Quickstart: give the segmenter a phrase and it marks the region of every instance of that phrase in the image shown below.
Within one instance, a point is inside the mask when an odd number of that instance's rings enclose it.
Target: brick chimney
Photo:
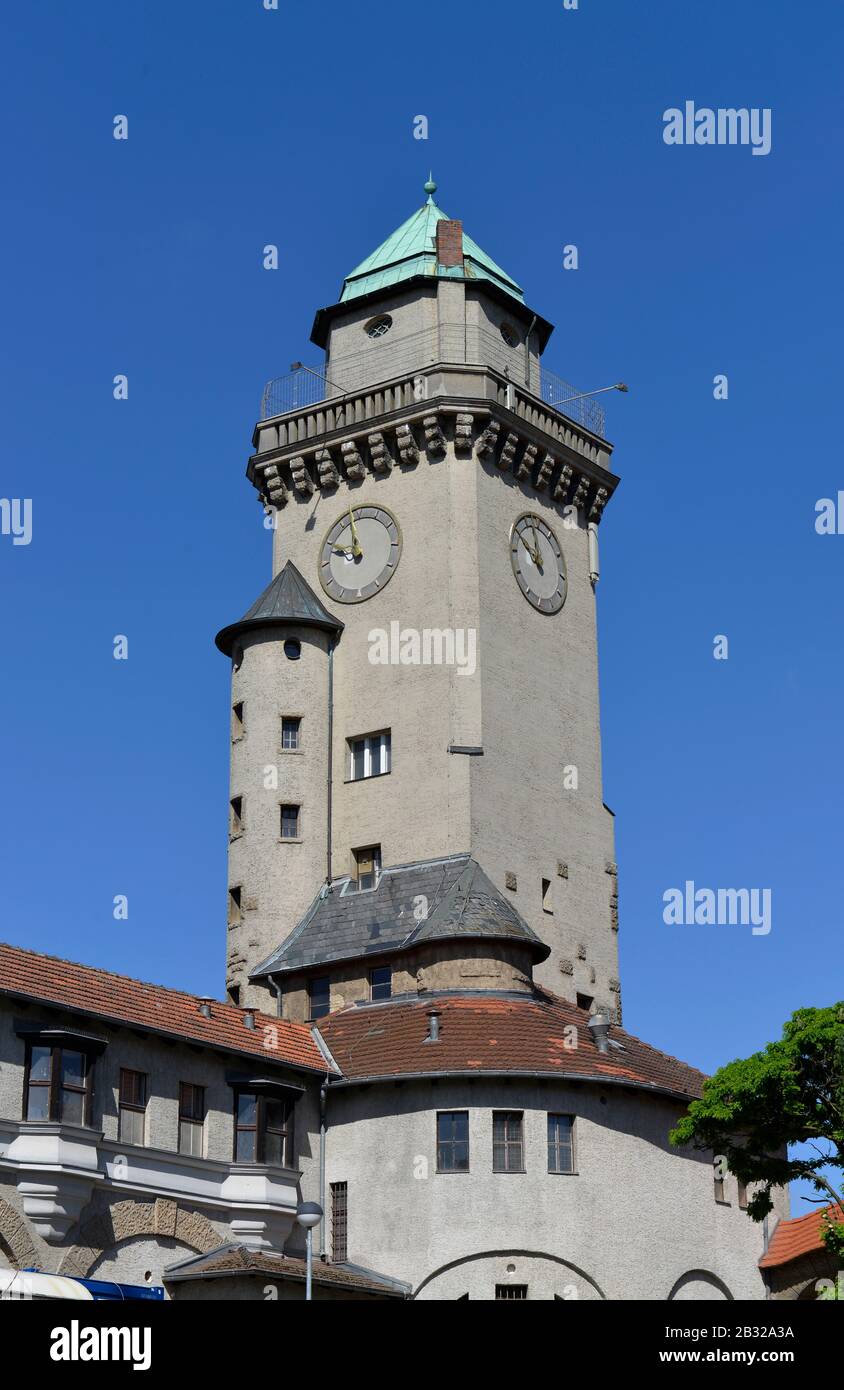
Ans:
[[[458,220],[443,220],[436,222],[436,242],[437,260],[439,264],[445,267],[463,267],[463,241],[462,222]]]

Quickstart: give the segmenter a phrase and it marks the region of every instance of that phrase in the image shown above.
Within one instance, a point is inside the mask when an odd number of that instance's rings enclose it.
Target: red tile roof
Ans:
[[[200,997],[0,943],[0,993],[53,1005],[100,1018],[113,1023],[136,1027],[228,1052],[258,1056],[265,1060],[325,1073],[327,1066],[309,1027],[255,1011],[255,1031],[246,1028],[242,1008],[212,1000],[210,1020],[199,1014]]]
[[[831,1206],[806,1213],[800,1217],[780,1221],[776,1227],[766,1252],[759,1261],[759,1266],[763,1268],[784,1265],[807,1254],[826,1250],[821,1238],[822,1230],[822,1221],[826,1212],[834,1210]]]
[[[422,1001],[401,1001],[348,1008],[320,1020],[319,1030],[344,1076],[350,1079],[441,1072],[483,1073],[524,1072],[576,1077],[648,1087],[691,1097],[700,1096],[705,1074],[653,1048],[613,1025],[609,1037],[623,1044],[623,1049],[600,1053],[588,1029],[588,1013],[552,995],[526,997],[432,996]],[[434,1005],[440,1013],[440,1041],[424,1042],[428,1032],[427,1013]]]

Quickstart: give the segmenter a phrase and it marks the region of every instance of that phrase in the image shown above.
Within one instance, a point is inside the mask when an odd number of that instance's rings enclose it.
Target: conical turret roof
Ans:
[[[230,657],[236,637],[243,632],[269,626],[309,626],[338,633],[343,629],[343,623],[326,609],[291,560],[289,560],[240,620],[223,628],[216,636],[215,642],[219,650]]]

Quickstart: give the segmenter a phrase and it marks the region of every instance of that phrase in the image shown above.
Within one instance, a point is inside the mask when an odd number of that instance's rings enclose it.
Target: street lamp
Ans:
[[[629,388],[625,383],[621,382],[604,388],[589,392],[582,392],[554,403],[555,406],[561,405],[574,400],[577,400],[611,391],[617,390],[623,393],[628,393]]]
[[[297,1207],[296,1216],[297,1221],[306,1230],[306,1300],[310,1301],[312,1297],[312,1238],[313,1228],[317,1226],[323,1217],[323,1209],[317,1202],[300,1202]]]

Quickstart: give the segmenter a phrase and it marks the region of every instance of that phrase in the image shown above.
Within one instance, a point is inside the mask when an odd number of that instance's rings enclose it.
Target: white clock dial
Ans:
[[[522,592],[535,609],[543,613],[552,614],[558,612],[566,601],[567,581],[565,561],[557,537],[545,521],[536,514],[526,513],[518,518],[511,529],[510,538],[511,562],[516,579]]]
[[[381,591],[390,580],[399,563],[402,541],[397,521],[387,509],[374,505],[357,504],[352,506],[336,520],[324,539],[320,555],[319,574],[321,584],[326,593],[339,602],[350,603],[360,602]]]

